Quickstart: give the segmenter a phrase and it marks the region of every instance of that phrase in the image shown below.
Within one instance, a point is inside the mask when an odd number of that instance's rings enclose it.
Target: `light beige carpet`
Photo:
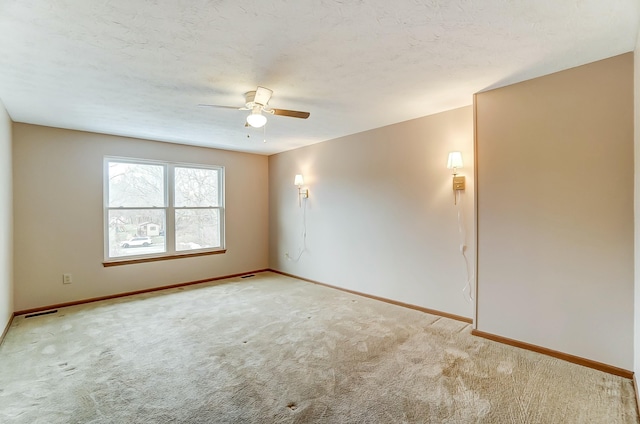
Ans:
[[[0,350],[0,423],[477,423],[638,423],[632,381],[472,336],[468,324],[398,307],[270,273],[262,273],[247,279],[235,279],[61,309],[57,314],[30,318],[16,317]]]

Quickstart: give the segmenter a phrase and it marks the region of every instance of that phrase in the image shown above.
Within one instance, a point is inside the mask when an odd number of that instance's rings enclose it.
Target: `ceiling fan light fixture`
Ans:
[[[263,127],[266,123],[267,122],[267,118],[263,115],[262,114],[259,107],[258,106],[257,111],[255,107],[251,114],[247,116],[246,121],[249,125],[255,128],[259,128]]]

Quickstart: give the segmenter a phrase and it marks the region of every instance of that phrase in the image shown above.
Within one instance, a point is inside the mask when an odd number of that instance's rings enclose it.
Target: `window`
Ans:
[[[191,165],[118,158],[105,158],[104,180],[105,258],[106,262],[127,259],[159,258],[224,251],[224,213],[223,194],[224,168],[216,166]]]

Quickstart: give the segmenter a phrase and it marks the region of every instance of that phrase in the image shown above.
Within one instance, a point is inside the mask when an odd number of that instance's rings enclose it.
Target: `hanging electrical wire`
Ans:
[[[471,302],[474,300],[473,286],[472,282],[473,278],[473,274],[470,266],[469,259],[466,254],[467,245],[466,244],[466,229],[464,223],[464,219],[463,198],[461,189],[455,191],[456,200],[458,227],[460,246],[460,251],[464,259],[466,272],[466,280],[465,285],[462,290],[463,295],[465,299]]]
[[[299,249],[299,253],[296,258],[292,258],[288,253],[284,254],[288,261],[298,262],[302,255],[307,250],[306,243],[307,232],[306,217],[306,211],[307,199],[305,196],[302,209],[302,248],[297,248]]]

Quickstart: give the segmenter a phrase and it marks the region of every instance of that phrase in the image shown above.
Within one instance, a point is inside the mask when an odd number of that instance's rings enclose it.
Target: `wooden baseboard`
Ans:
[[[14,318],[17,315],[14,313],[13,312],[5,328],[0,337],[0,344],[1,346],[9,329],[10,328]]]
[[[170,289],[205,283],[252,274],[268,271],[268,268],[259,270],[223,276],[187,282],[153,288],[128,292],[86,299],[34,308],[17,311],[14,314],[14,316],[24,315],[48,310],[83,304],[129,296],[157,291]]]
[[[269,268],[269,271],[286,276],[294,278],[315,284],[334,289],[364,297],[407,308],[422,312],[440,316],[471,324],[474,321],[470,318],[418,306],[381,297],[360,292],[324,283],[287,273]]]
[[[473,329],[471,333],[473,335],[501,343],[539,353],[549,356],[594,369],[615,375],[630,379],[634,379],[634,372],[610,365],[554,350],[531,344],[485,332]]]

